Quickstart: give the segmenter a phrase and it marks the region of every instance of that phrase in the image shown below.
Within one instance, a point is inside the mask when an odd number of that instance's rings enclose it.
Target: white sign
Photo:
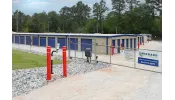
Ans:
[[[157,67],[161,66],[161,54],[158,54],[162,52],[153,51],[143,50],[139,50],[138,55],[138,63],[141,64],[153,66]]]
[[[158,60],[159,58],[159,52],[155,51],[141,50],[139,50],[139,57],[153,59]]]
[[[125,58],[130,59],[134,59],[134,51],[129,49],[125,49],[124,52],[124,54]]]

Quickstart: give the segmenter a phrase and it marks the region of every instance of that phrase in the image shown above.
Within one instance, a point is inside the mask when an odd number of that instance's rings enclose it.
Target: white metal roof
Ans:
[[[52,35],[65,36],[91,36],[95,37],[93,36],[98,37],[110,37],[117,36],[121,36],[132,35],[130,36],[135,35],[140,35],[138,34],[93,34],[85,33],[87,34],[77,33],[15,33],[17,32],[13,33],[14,34],[16,34],[21,35],[19,34],[24,35]]]

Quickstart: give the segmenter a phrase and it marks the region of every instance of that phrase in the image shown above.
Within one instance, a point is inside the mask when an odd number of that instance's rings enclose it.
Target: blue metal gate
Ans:
[[[33,44],[34,46],[38,46],[39,44],[39,37],[37,36],[33,36]]]
[[[55,37],[49,37],[48,40],[48,45],[52,47],[53,48],[55,48]]]
[[[20,36],[20,44],[24,44],[24,36]]]
[[[70,49],[73,50],[78,50],[78,39],[76,38],[70,38],[71,43],[70,44]]]
[[[46,37],[40,37],[40,46],[46,47]]]
[[[130,39],[130,49],[132,49],[132,39]]]
[[[117,39],[118,47],[118,53],[120,53],[120,39]]]
[[[92,51],[92,39],[81,39],[81,51],[85,51],[87,47],[88,48],[91,48]]]
[[[15,36],[15,43],[19,44],[19,36]]]
[[[129,41],[130,40],[126,39],[126,48],[128,48]]]
[[[58,43],[60,43],[60,48],[62,49],[63,46],[68,46],[66,45],[67,43],[66,38],[58,38],[57,44]]]
[[[26,36],[26,45],[31,45],[31,40],[30,36]]]
[[[136,38],[134,38],[134,47],[136,50]]]

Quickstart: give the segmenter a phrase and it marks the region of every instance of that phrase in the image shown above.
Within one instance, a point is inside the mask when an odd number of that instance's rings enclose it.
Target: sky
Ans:
[[[85,4],[89,4],[87,5],[92,8],[94,3],[101,1],[99,0],[12,0],[12,13],[18,9],[19,10],[26,14],[31,15],[35,14],[33,13],[38,13],[44,11],[48,13],[50,11],[54,11],[59,12],[61,8],[65,6],[70,7],[74,5],[79,1],[81,1]],[[107,7],[110,9],[112,9],[112,5],[111,0],[105,0],[106,2]],[[144,2],[144,0],[140,0],[140,2]]]

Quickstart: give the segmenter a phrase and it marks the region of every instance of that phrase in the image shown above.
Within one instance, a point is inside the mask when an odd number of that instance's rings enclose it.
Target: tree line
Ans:
[[[112,2],[112,9],[109,9],[106,5],[106,4],[105,0],[101,0],[100,2],[96,2],[93,6],[92,8],[80,1],[71,7],[66,7],[66,6],[60,9],[61,10],[57,12],[55,11],[51,11],[47,13],[43,11],[43,12],[39,13],[35,13],[31,16],[24,13],[18,10],[14,11],[12,17],[12,31],[17,32],[30,32],[41,33],[45,32],[68,33],[93,33],[112,34],[116,33],[121,34],[139,34],[141,33],[152,34],[153,36],[162,37],[162,0],[146,0],[145,3],[141,3],[137,0],[111,0]]]

